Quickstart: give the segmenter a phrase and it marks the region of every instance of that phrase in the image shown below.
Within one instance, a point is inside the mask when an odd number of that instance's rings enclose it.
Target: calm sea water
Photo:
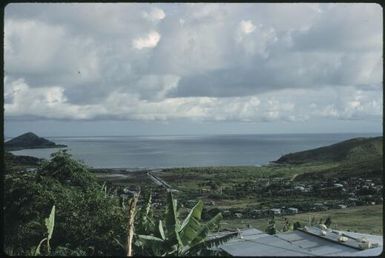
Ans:
[[[278,159],[282,155],[292,152],[300,151],[332,144],[355,137],[363,137],[378,136],[379,134],[289,134],[287,135],[221,135],[199,136],[141,136],[107,137],[46,137],[58,144],[66,144],[70,153],[78,160],[82,160],[89,166],[97,168],[147,168],[182,167],[211,166],[248,165],[262,165]],[[27,155],[42,158],[48,158],[56,149],[32,149],[12,152],[17,155]]]

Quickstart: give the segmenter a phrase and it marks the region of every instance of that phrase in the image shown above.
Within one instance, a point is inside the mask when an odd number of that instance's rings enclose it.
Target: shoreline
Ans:
[[[61,149],[68,148],[68,146],[63,144],[57,144],[59,145],[51,146],[43,146],[45,147],[40,146],[22,147],[4,147],[4,151],[10,152],[26,150],[44,149],[56,149],[54,148]]]
[[[182,169],[195,169],[216,168],[234,168],[245,167],[243,168],[249,167],[258,168],[274,166],[281,165],[286,165],[284,164],[275,163],[273,161],[266,164],[260,165],[224,165],[202,166],[192,166],[170,167],[164,167],[142,168],[129,168],[125,167],[121,168],[99,168],[89,167],[90,171],[94,173],[99,174],[109,172],[120,174],[135,173],[148,173],[146,172],[156,173],[165,171],[169,170]]]

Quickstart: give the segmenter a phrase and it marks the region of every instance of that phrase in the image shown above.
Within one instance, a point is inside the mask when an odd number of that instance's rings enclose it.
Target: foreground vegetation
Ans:
[[[187,255],[210,254],[209,248],[235,236],[234,234],[221,239],[207,240],[208,234],[214,229],[218,229],[222,215],[218,213],[206,222],[202,222],[203,201],[198,201],[184,220],[180,222],[180,215],[176,200],[170,192],[163,191],[166,196],[164,208],[153,211],[151,200],[151,194],[146,204],[141,198],[140,208],[136,207],[139,197],[138,191],[129,197],[117,194],[116,188],[110,188],[105,184],[101,184],[86,166],[72,159],[64,150],[53,154],[51,160],[42,162],[33,172],[20,171],[14,168],[6,171],[5,180],[4,202],[3,206],[5,227],[4,232],[4,251],[10,255],[80,255],[84,256],[95,255],[106,255],[121,256],[126,254],[135,255]]]
[[[39,242],[43,238],[45,230],[45,219],[50,213],[52,206],[56,205],[56,218],[55,233],[51,239],[52,255],[102,255],[106,254],[119,255],[125,254],[113,238],[123,241],[126,236],[126,219],[119,198],[106,194],[94,175],[90,173],[84,165],[71,159],[69,155],[63,152],[55,153],[51,160],[43,163],[39,168],[39,172],[25,173],[12,172],[5,175],[4,188],[4,201],[3,208],[4,214],[4,242],[4,249],[8,254],[31,255]]]

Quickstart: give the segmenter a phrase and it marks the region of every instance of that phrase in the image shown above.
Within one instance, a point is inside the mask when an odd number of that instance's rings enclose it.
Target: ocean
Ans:
[[[368,137],[377,136],[381,134],[354,134],[274,134],[268,135],[206,135],[162,136],[111,136],[89,137],[45,137],[59,144],[64,144],[68,146],[68,150],[75,159],[83,161],[86,165],[96,168],[128,168],[132,169],[141,168],[197,167],[206,166],[225,166],[248,165],[254,166],[263,165],[276,160],[284,154],[325,146],[355,137]],[[17,155],[25,155],[48,159],[51,154],[59,149],[53,149],[28,149],[11,152]]]

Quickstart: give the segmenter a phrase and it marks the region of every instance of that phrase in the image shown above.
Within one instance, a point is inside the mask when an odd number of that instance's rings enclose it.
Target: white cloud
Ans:
[[[24,73],[36,77],[40,80],[65,81],[70,80],[70,82],[65,84],[69,87],[85,83],[92,83],[98,80],[100,75],[100,67],[99,50],[94,40],[88,37],[71,35],[64,26],[50,25],[44,22],[32,20],[19,20],[7,19],[5,26],[5,44],[4,48],[5,54],[6,74],[14,75],[15,74]]]
[[[67,102],[67,99],[63,93],[65,89],[55,86],[32,88],[27,85],[23,79],[19,79],[14,81],[13,81],[6,85],[7,93],[11,99],[11,103],[5,103],[4,107],[5,113],[11,117],[24,116],[30,116],[43,118],[64,119],[88,119],[92,117],[96,114],[100,115],[104,112],[104,108],[101,106],[75,105]]]
[[[32,4],[9,4],[5,10],[4,43],[4,66],[6,78],[4,92],[6,117],[29,116],[45,118],[90,119],[108,118],[115,119],[144,119],[148,120],[185,118],[209,120],[262,121],[284,120],[295,121],[314,118],[347,119],[382,119],[382,15],[380,6],[368,4],[206,4],[141,4],[137,3],[113,4]]]
[[[56,58],[56,54],[59,48],[64,45],[65,32],[62,26],[51,26],[41,22],[32,20],[6,20],[5,25],[5,44],[4,48],[5,54],[5,61],[8,69],[15,70],[21,70],[25,69],[31,72],[40,71],[44,69]]]
[[[69,102],[62,87],[56,86],[32,88],[22,79],[10,81],[5,77],[5,98],[9,100],[5,104],[5,113],[7,117],[28,116],[47,118],[72,119],[96,119],[104,117],[116,119],[163,120],[184,118],[191,119],[221,121],[225,120],[249,122],[284,120],[288,121],[303,121],[312,118],[351,119],[380,118],[382,114],[382,96],[376,96],[374,92],[357,90],[353,88],[340,90],[333,88],[328,88],[321,90],[283,90],[272,93],[265,93],[253,96],[220,98],[210,97],[192,97],[164,98],[157,96],[151,99],[142,99],[137,93],[124,92],[123,89],[110,92],[102,102],[94,104],[76,104]],[[161,79],[160,85],[152,85],[161,78],[154,76],[142,79],[141,87],[163,87],[167,91],[170,84],[174,83],[177,78],[170,75]],[[329,100],[332,94],[335,99]]]
[[[153,48],[156,47],[161,37],[161,36],[158,32],[154,31],[151,32],[146,35],[148,36],[142,37],[140,37],[133,40],[133,47],[137,49],[149,48]]]
[[[242,20],[240,23],[240,28],[243,33],[248,34],[252,33],[255,30],[256,26],[251,22],[253,21],[247,20]]]
[[[158,8],[152,8],[150,12],[144,11],[143,14],[144,18],[148,19],[152,21],[155,21],[164,19],[166,16],[165,12],[162,9]]]

